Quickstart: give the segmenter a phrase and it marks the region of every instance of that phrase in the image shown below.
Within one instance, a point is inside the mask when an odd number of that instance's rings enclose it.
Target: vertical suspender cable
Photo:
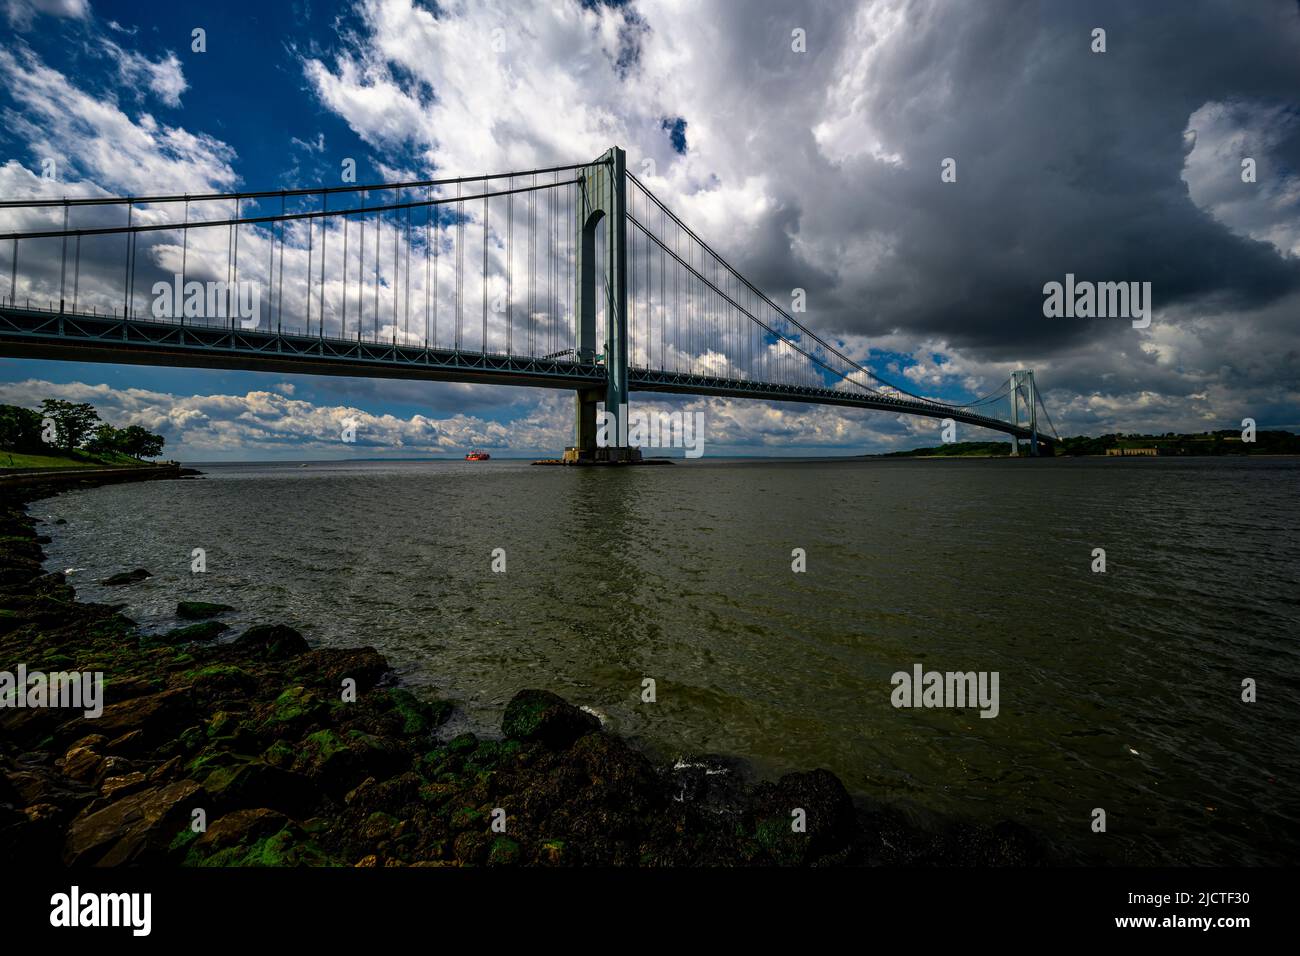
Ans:
[[[347,287],[348,281],[347,276],[349,217],[345,216],[341,218],[343,223],[343,245],[341,269],[342,279],[341,311],[340,322],[340,339],[346,339]]]
[[[128,231],[126,235],[126,263],[124,269],[124,285],[123,318],[127,318],[127,288],[129,280],[130,271],[131,239],[132,234]],[[133,203],[128,203],[128,218],[127,227],[129,231],[132,224],[133,214]]]
[[[266,323],[268,332],[271,324],[270,320],[273,308],[273,290],[272,286],[274,271],[275,232],[276,224],[271,222],[268,234],[268,268],[265,285],[266,289]],[[188,198],[186,208],[186,222],[188,219]],[[262,316],[259,315],[259,323]]]
[[[458,197],[457,208],[457,229],[455,275],[456,303],[455,332],[454,348],[458,353],[461,349],[463,322],[463,264],[464,232],[464,206]],[[462,195],[462,184],[458,180],[457,185],[457,197]]]
[[[411,239],[411,209],[408,205],[406,212],[405,263],[405,270],[406,274],[405,283],[403,315],[403,345],[409,344],[410,304],[410,261]]]
[[[528,195],[528,209],[529,223],[526,233],[528,240],[527,256],[529,264],[527,287],[527,323],[528,353],[530,357],[536,356],[535,313],[536,241],[536,173],[532,173],[532,190]]]
[[[61,255],[60,286],[60,290],[59,309],[60,313],[64,313],[64,302],[66,278],[66,262],[68,221],[70,208],[67,203],[65,196],[63,224],[63,230],[64,234],[61,241],[62,248]]]
[[[227,310],[230,314],[231,328],[234,329],[235,315],[237,311],[238,297],[236,290],[238,282],[238,252],[239,230],[237,223],[233,228],[233,271],[232,280],[227,290],[228,302]],[[235,217],[237,221],[241,215],[240,208],[241,202],[237,197]]]
[[[512,285],[513,235],[513,198],[514,176],[508,179],[507,192],[507,224],[505,248],[506,275],[506,356],[513,356],[513,289]]]
[[[312,270],[314,233],[314,221],[309,218],[306,222],[309,236],[308,255],[306,267],[305,283],[306,325],[303,330],[304,334],[309,334],[312,311],[311,278]]]
[[[433,206],[426,206],[426,223],[424,249],[425,261],[425,333],[424,340],[426,350],[429,346],[430,298],[430,248],[431,226]]]
[[[392,293],[392,322],[391,344],[396,345],[396,334],[398,326],[398,312],[399,292],[398,287],[400,279],[399,246],[400,220],[395,212],[393,229],[394,245],[393,256],[394,268],[390,282],[390,286]],[[401,193],[399,188],[394,205],[400,203]]]
[[[377,346],[379,340],[379,304],[380,282],[380,270],[382,227],[382,212],[376,211],[375,239],[376,243],[374,275],[374,333],[373,340]]]
[[[358,341],[360,344],[364,320],[364,285],[365,217],[364,210],[365,196],[363,191],[361,198],[361,206],[359,238],[358,292]]]
[[[75,251],[74,284],[73,295],[72,312],[76,314],[78,305],[79,281],[80,259],[81,235],[76,236]]]
[[[322,242],[320,268],[320,289],[319,304],[320,338],[323,339],[324,335],[325,309],[325,277],[326,249],[328,229],[328,217],[322,215],[321,220]],[[322,212],[327,211],[328,193],[321,192]]]
[[[277,317],[277,334],[281,333],[283,313],[283,285],[284,263],[284,234],[287,222],[282,218],[279,224],[279,237],[280,251],[279,260],[278,287],[276,295]],[[286,197],[282,192],[282,217],[286,214]]]
[[[433,292],[434,296],[433,305],[433,344],[436,349],[438,338],[437,332],[438,320],[439,296],[439,257],[441,241],[441,233],[435,233],[434,238],[433,261]]]

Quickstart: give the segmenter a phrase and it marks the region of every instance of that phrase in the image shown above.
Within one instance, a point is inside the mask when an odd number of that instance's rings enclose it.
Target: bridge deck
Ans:
[[[604,387],[606,377],[603,365],[557,357],[540,358],[368,340],[163,321],[0,306],[0,356],[178,367],[196,367],[286,373],[469,382],[570,389]],[[704,376],[629,367],[629,388],[640,391],[722,396],[855,407],[953,420],[1031,440],[1030,429],[941,405],[844,390]],[[1049,445],[1052,439],[1039,434],[1039,441]]]

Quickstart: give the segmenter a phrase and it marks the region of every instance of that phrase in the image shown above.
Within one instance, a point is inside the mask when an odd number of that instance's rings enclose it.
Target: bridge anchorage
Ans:
[[[1011,435],[1013,452],[1052,453],[1057,437],[1030,370],[1018,370],[985,395],[960,404],[922,396],[884,379],[805,326],[724,260],[627,169],[624,151],[614,146],[595,161],[520,171],[405,182],[242,193],[72,198],[26,197],[0,200],[0,356],[291,373],[452,381],[565,389],[575,392],[574,444],[565,450],[565,462],[624,464],[642,460],[638,447],[599,441],[599,407],[624,412],[631,391],[718,396],[856,407],[958,422]]]

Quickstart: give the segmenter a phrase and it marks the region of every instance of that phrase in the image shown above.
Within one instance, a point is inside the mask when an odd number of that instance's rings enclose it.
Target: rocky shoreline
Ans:
[[[226,641],[214,609],[189,601],[181,616],[199,621],[162,635],[145,635],[113,605],[80,603],[62,573],[44,573],[39,519],[27,515],[26,504],[61,491],[58,485],[35,484],[5,491],[0,506],[0,670],[104,672],[103,711],[97,718],[63,708],[0,708],[0,861],[30,865],[278,866],[283,865],[1031,865],[1049,862],[1042,842],[1017,824],[948,823],[934,830],[918,829],[893,810],[853,799],[835,775],[823,769],[755,782],[726,758],[704,757],[659,764],[614,734],[602,730],[596,718],[544,690],[520,690],[505,708],[499,740],[440,733],[455,709],[450,701],[423,699],[397,684],[385,659],[373,648],[313,648],[293,629],[267,622]],[[803,832],[793,824],[802,810]]]

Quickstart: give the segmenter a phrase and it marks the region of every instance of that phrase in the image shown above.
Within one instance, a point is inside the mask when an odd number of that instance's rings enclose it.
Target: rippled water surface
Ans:
[[[82,598],[127,603],[127,613],[149,628],[173,627],[177,599],[218,600],[241,608],[230,622],[283,621],[322,645],[375,645],[412,681],[459,700],[470,728],[491,733],[515,689],[544,686],[605,715],[610,725],[660,754],[722,752],[747,757],[762,774],[828,766],[852,789],[917,812],[1019,820],[1064,848],[1139,862],[1248,863],[1293,861],[1297,849],[1300,705],[1300,462],[1291,459],[1195,460],[720,462],[705,460],[623,471],[538,468],[510,461],[204,466],[205,478],[78,491],[32,505],[33,514],[69,521],[51,529],[50,567],[69,570]],[[1001,713],[892,708],[890,676],[919,662],[928,669],[998,671]],[[100,588],[98,579],[141,565],[155,576],[129,588]],[[190,574],[190,553],[206,548],[208,573]],[[1246,676],[1259,682],[1258,703],[1239,699]],[[1107,811],[1107,834],[1089,832],[1095,807]],[[793,548],[807,549],[807,573],[791,573]],[[490,573],[494,548],[506,549],[507,573]],[[1107,573],[1091,573],[1092,550],[1106,549]],[[640,702],[645,677],[657,681],[657,703]]]

